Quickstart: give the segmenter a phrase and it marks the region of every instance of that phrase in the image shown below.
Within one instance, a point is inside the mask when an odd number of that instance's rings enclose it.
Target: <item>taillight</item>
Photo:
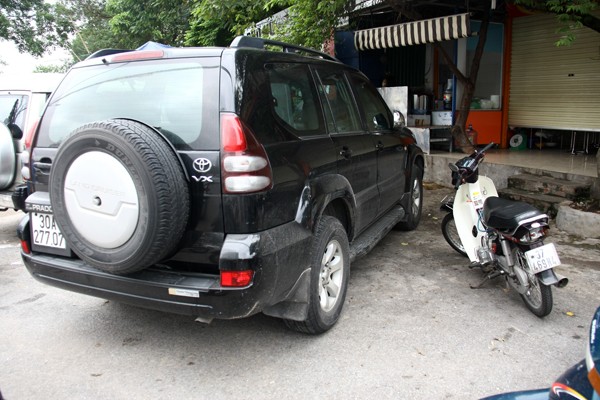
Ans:
[[[247,286],[251,283],[254,274],[252,270],[243,270],[241,271],[221,271],[220,278],[221,276],[221,286],[226,287],[243,287]]]
[[[25,149],[21,156],[22,163],[21,172],[22,178],[25,180],[31,180],[30,157],[30,151],[33,141],[35,134],[39,124],[39,119],[37,119],[26,133],[24,140]]]
[[[250,193],[264,190],[270,187],[272,183],[272,173],[265,150],[258,142],[248,127],[244,125],[237,115],[230,113],[222,113],[221,118],[221,153],[223,192],[228,193]]]
[[[157,59],[164,57],[164,51],[160,50],[142,50],[140,51],[135,51],[120,53],[109,58],[109,63],[123,62],[140,60]]]
[[[24,144],[26,149],[29,150],[31,147],[33,139],[39,123],[39,119],[35,121],[31,127],[26,133],[24,140]]]
[[[541,239],[545,236],[546,230],[546,226],[542,226],[540,223],[535,222],[526,230],[522,237],[518,238],[521,243],[533,243]]]
[[[30,247],[29,249],[29,244],[26,240],[22,240],[20,241],[22,250],[25,254],[30,254],[31,252]]]

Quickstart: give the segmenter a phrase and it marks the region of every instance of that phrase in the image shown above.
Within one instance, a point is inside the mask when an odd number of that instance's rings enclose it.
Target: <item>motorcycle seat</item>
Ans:
[[[490,197],[485,200],[483,207],[483,219],[485,224],[490,227],[506,232],[514,232],[522,221],[539,216],[545,215],[536,208],[526,203],[517,201],[509,200],[498,197]]]

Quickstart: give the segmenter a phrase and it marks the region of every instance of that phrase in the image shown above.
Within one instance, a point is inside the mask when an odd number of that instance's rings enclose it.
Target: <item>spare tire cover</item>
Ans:
[[[75,130],[60,146],[53,164],[50,177],[50,196],[56,220],[69,246],[85,262],[103,271],[118,274],[135,272],[161,261],[175,250],[184,232],[189,214],[189,188],[181,165],[174,150],[163,137],[153,129],[139,122],[128,120],[115,119],[87,124]]]
[[[11,185],[15,177],[16,165],[16,160],[15,149],[11,132],[5,124],[0,123],[0,190],[5,189]]]

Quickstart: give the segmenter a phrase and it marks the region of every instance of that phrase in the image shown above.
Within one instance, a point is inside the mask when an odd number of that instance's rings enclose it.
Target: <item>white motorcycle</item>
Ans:
[[[511,287],[518,292],[529,310],[538,317],[544,317],[551,312],[553,305],[551,286],[563,287],[567,285],[568,279],[556,274],[553,268],[561,264],[554,244],[544,244],[544,239],[549,228],[549,217],[529,204],[500,198],[492,180],[484,176],[479,176],[478,166],[483,160],[485,152],[495,144],[491,143],[484,148],[448,166],[452,171],[452,183],[456,190],[456,194],[442,200],[441,210],[449,212],[442,221],[442,234],[453,249],[469,258],[471,268],[480,268],[485,274],[483,282],[471,288],[478,288],[491,279],[503,276]]]

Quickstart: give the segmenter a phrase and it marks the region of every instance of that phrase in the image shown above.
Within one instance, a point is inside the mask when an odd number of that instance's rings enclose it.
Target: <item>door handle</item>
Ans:
[[[51,168],[52,164],[51,163],[39,162],[34,162],[33,165],[33,169],[34,169],[36,173],[43,175],[49,175]]]
[[[346,146],[343,146],[339,153],[340,155],[341,156],[347,159],[350,159],[352,155],[352,150]]]
[[[380,150],[384,149],[385,145],[384,147],[384,144],[380,141],[379,140],[375,146],[378,150]]]

